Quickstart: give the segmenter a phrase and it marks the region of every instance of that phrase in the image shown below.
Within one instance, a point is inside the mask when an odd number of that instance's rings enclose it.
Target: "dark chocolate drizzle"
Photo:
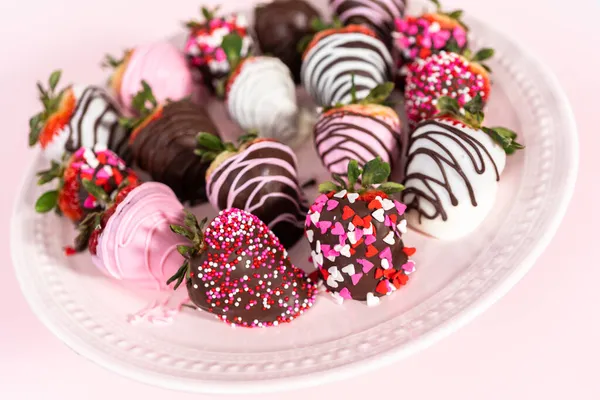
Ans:
[[[205,176],[208,167],[208,163],[201,163],[199,157],[194,154],[197,133],[206,132],[219,136],[218,130],[205,109],[189,100],[183,100],[165,105],[161,117],[151,122],[139,132],[133,141],[132,146],[133,153],[136,164],[151,175],[153,180],[163,183],[169,186],[182,201],[188,201],[194,204],[206,201]]]
[[[439,216],[445,221],[449,218],[443,206],[442,201],[435,191],[434,185],[444,188],[448,193],[452,206],[457,206],[459,202],[448,179],[446,168],[452,169],[462,178],[463,182],[469,193],[471,203],[475,208],[477,205],[476,190],[457,160],[456,155],[443,145],[440,140],[436,139],[436,136],[452,140],[460,147],[469,158],[475,172],[480,175],[486,172],[486,157],[494,166],[497,182],[500,178],[497,165],[486,147],[480,142],[457,127],[434,120],[429,120],[421,123],[414,130],[409,143],[409,154],[407,162],[407,168],[417,155],[426,155],[438,168],[444,179],[437,179],[422,173],[411,173],[406,176],[405,183],[406,189],[402,192],[404,200],[409,210],[414,210],[418,212],[420,222],[423,217],[433,220]],[[423,147],[414,148],[419,141],[428,141],[443,150],[443,153]],[[421,201],[429,202],[435,209],[435,213],[428,215],[421,206]],[[429,194],[411,184],[412,179],[420,181],[427,187]],[[415,137],[414,133],[424,126],[433,126],[431,129]],[[407,202],[408,196],[414,196],[411,202]],[[443,128],[451,133],[449,133],[435,128]]]
[[[260,5],[255,9],[255,31],[263,54],[269,54],[282,60],[290,69],[296,83],[300,83],[300,73],[302,61],[302,54],[297,49],[297,45],[303,37],[312,33],[311,20],[316,17],[320,17],[319,13],[311,4],[301,0],[277,0],[271,3]]]

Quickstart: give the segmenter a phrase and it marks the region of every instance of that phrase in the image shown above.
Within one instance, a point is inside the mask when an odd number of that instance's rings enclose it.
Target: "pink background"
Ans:
[[[594,208],[600,193],[597,175],[600,171],[600,140],[597,125],[600,59],[595,48],[600,44],[599,24],[600,0],[446,0],[448,7],[461,7],[519,41],[543,60],[558,76],[572,103],[579,126],[581,147],[580,173],[574,198],[561,229],[535,267],[508,295],[468,326],[429,349],[387,368],[351,380],[285,394],[286,399],[342,396],[346,398],[377,397],[436,399],[511,399],[522,398],[551,399],[599,399],[600,395],[597,360],[600,355],[599,289],[600,271],[592,246],[597,247],[599,214]],[[4,141],[0,149],[1,170],[5,171],[0,199],[0,255],[0,397],[13,400],[34,398],[39,395],[47,399],[104,399],[109,396],[133,396],[150,400],[168,396],[173,400],[209,397],[169,392],[128,380],[95,365],[72,352],[42,326],[29,309],[18,288],[9,254],[9,223],[15,191],[21,181],[23,167],[33,157],[26,147],[27,120],[37,109],[34,81],[47,77],[52,68],[61,67],[70,80],[95,83],[104,78],[98,64],[104,53],[118,53],[122,47],[170,35],[179,30],[180,21],[196,15],[199,1],[104,0],[100,2],[70,0],[32,1],[3,0],[0,4],[0,89],[0,111]],[[250,399],[280,399],[281,394],[244,397]],[[227,2],[233,6],[245,3],[239,0]]]

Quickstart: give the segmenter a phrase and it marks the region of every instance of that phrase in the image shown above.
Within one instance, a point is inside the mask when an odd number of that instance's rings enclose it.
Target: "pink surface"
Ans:
[[[600,140],[596,123],[600,60],[592,45],[600,42],[597,26],[600,9],[599,0],[576,0],[569,2],[554,0],[503,0],[499,1],[447,0],[448,8],[463,7],[519,41],[537,55],[556,73],[572,102],[580,131],[581,151],[580,174],[574,198],[561,229],[531,272],[504,298],[469,325],[427,350],[389,367],[349,380],[283,395],[290,400],[313,398],[369,398],[373,396],[414,399],[599,399],[600,391],[596,361],[600,353],[600,322],[598,315],[600,270],[594,248],[597,244],[600,215],[595,209],[600,193],[597,176],[600,169]],[[180,21],[196,15],[199,3],[191,1],[165,2],[105,0],[102,5],[72,0],[38,1],[2,2],[0,6],[0,25],[5,33],[0,40],[0,49],[4,62],[0,64],[0,113],[2,117],[4,142],[0,149],[2,170],[13,172],[5,174],[0,198],[2,267],[0,271],[1,292],[0,313],[0,397],[12,400],[31,399],[41,395],[45,399],[96,399],[137,397],[146,399],[207,399],[212,397],[170,392],[134,382],[107,371],[78,356],[59,341],[32,314],[19,290],[12,268],[9,250],[9,221],[15,193],[23,174],[13,166],[28,162],[34,155],[26,149],[27,119],[38,110],[34,81],[46,78],[53,68],[63,67],[66,80],[97,83],[105,77],[98,64],[104,53],[118,53],[122,48],[164,37],[180,30]],[[247,399],[281,399],[281,394],[243,397]],[[228,1],[228,6],[239,7],[244,1]],[[227,400],[241,397],[223,396]]]

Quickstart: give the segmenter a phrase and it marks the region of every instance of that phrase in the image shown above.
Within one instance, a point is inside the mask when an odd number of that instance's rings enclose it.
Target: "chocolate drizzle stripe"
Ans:
[[[303,63],[302,72],[302,80],[307,90],[319,105],[326,106],[349,101],[351,94],[351,75],[354,74],[358,96],[364,96],[374,87],[390,79],[393,64],[391,55],[384,44],[376,38],[360,33],[338,33],[325,37],[314,47],[308,53]]]
[[[409,209],[416,210],[419,214],[419,221],[423,218],[434,219],[440,216],[445,222],[448,218],[448,213],[444,208],[442,200],[435,190],[434,185],[441,187],[447,192],[453,206],[458,205],[459,201],[453,190],[453,185],[450,181],[447,169],[453,170],[461,179],[462,183],[468,191],[472,206],[478,207],[476,191],[468,177],[468,172],[463,170],[457,158],[465,155],[470,161],[474,173],[481,175],[486,172],[486,159],[493,164],[497,182],[500,177],[497,165],[485,145],[463,131],[453,126],[430,120],[419,124],[410,139],[409,152],[407,163],[408,167],[405,183],[406,188],[403,195]],[[429,158],[437,167],[442,179],[438,179],[420,172],[409,173],[412,161],[419,155],[423,155]],[[445,146],[442,139],[450,140],[462,150],[461,155]],[[435,208],[435,213],[427,215],[421,204],[422,200],[429,202]],[[419,146],[420,140],[434,144],[434,149],[429,148],[425,145]],[[413,181],[421,182],[427,188],[428,192],[417,187]],[[424,128],[428,128],[423,132],[419,131]],[[436,148],[442,149],[439,151],[433,150]],[[407,200],[412,197],[412,202]]]

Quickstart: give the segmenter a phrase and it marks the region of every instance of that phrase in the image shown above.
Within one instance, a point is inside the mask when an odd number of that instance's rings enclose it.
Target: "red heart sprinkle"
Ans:
[[[355,215],[352,221],[352,223],[355,227],[364,226],[364,219],[357,215]]]
[[[384,270],[382,268],[378,268],[375,272],[375,279],[379,279],[384,276]]]
[[[350,246],[354,249],[355,248],[356,248],[361,245],[364,241],[364,239],[362,238],[354,244]]]
[[[393,222],[395,226],[397,222],[397,215],[395,214],[391,214],[389,217],[392,222]]]
[[[378,254],[378,250],[372,245],[370,245],[367,247],[367,251],[365,255],[369,258],[370,258]]]
[[[379,209],[383,207],[382,206],[381,203],[377,200],[372,200],[368,205],[368,209],[371,210]]]
[[[343,214],[342,216],[343,220],[346,220],[350,218],[355,215],[355,211],[353,209],[346,205],[343,209]]]
[[[416,252],[416,248],[410,247],[404,247],[403,250],[405,254],[409,257],[415,254]]]
[[[384,295],[388,293],[388,287],[386,281],[380,281],[376,288],[376,292],[377,292]]]

